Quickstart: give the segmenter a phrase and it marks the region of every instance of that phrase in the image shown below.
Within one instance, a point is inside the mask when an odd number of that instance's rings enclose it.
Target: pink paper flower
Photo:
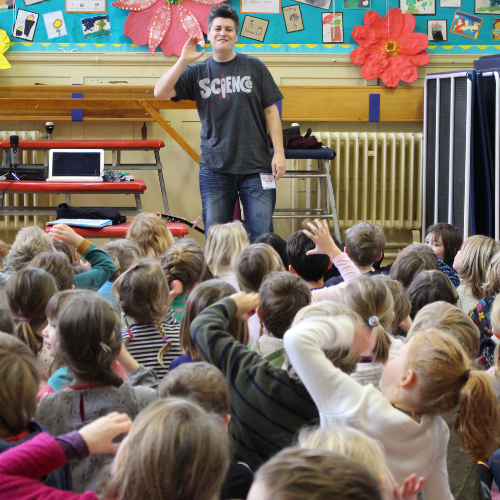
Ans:
[[[148,45],[153,55],[158,45],[167,57],[174,54],[180,55],[184,45],[190,36],[197,36],[199,46],[205,47],[203,33],[208,33],[207,19],[211,5],[221,4],[226,0],[117,0],[111,4],[118,8],[132,11],[127,17],[124,27],[124,35],[132,39],[135,45]]]
[[[428,44],[427,34],[414,33],[415,19],[412,14],[403,14],[400,8],[394,7],[383,18],[373,10],[366,13],[364,17],[364,26],[356,26],[352,32],[352,36],[359,46],[350,53],[351,60],[354,64],[362,66],[361,75],[366,81],[380,77],[387,87],[394,87],[398,85],[399,81],[412,82],[417,79],[417,67],[429,63],[430,56],[425,50]]]

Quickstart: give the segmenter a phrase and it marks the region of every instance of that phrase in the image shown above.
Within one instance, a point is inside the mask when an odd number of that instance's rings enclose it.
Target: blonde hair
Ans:
[[[385,248],[386,240],[383,229],[367,222],[361,222],[350,228],[346,231],[345,238],[345,246],[350,258],[356,266],[364,267],[373,264]]]
[[[267,495],[261,500],[352,500],[381,500],[380,483],[365,466],[346,456],[328,451],[294,448],[286,448],[274,456],[259,469],[255,476],[254,483],[261,483],[264,487]]]
[[[33,267],[45,270],[54,277],[58,290],[58,291],[69,290],[74,283],[74,269],[66,255],[64,253],[51,251],[52,252],[43,252],[37,255],[30,263],[30,267]]]
[[[386,464],[385,457],[381,445],[375,440],[369,437],[358,430],[351,427],[321,427],[301,430],[298,437],[298,446],[303,449],[309,449],[324,450],[342,454],[367,467],[375,477],[380,478],[385,476],[394,484],[395,482],[392,474]]]
[[[390,270],[390,277],[402,283],[403,287],[407,289],[418,274],[425,270],[439,270],[439,264],[438,259],[430,247],[424,244],[412,244],[401,251],[398,255]]]
[[[183,317],[181,321],[179,336],[181,349],[184,354],[188,354],[193,360],[202,361],[201,355],[198,351],[191,336],[190,327],[193,320],[206,308],[224,298],[236,293],[236,291],[233,286],[219,279],[212,279],[199,284],[188,297]],[[239,343],[246,345],[248,342],[248,330],[246,321],[241,321],[234,316],[230,320],[226,331],[231,334]]]
[[[483,292],[484,296],[495,297],[500,291],[500,252],[497,252],[493,257],[488,268],[486,273],[485,282],[483,286]]]
[[[500,249],[500,243],[489,237],[481,235],[475,235],[468,238],[463,244],[461,248],[462,256],[462,265],[458,274],[465,282],[471,286],[473,296],[477,299],[483,298],[484,294],[482,286],[486,278],[486,273],[493,257]]]
[[[311,318],[324,317],[347,316],[353,321],[362,322],[362,318],[355,312],[351,310],[346,306],[337,302],[327,301],[320,301],[307,306],[298,311],[292,324],[292,327],[304,320]],[[325,351],[325,355],[334,365],[345,373],[349,374],[355,372],[357,360],[355,355],[348,349],[335,349]],[[290,364],[288,356],[285,354],[284,368],[292,379],[296,380],[300,380],[294,369]]]
[[[152,403],[137,416],[125,443],[119,453],[120,463],[115,474],[106,482],[104,498],[116,500],[142,500],[146,497],[158,500],[213,500],[218,494],[229,464],[230,457],[228,436],[220,424],[220,418],[213,418],[197,405],[189,401],[177,398],[170,398]]]
[[[42,348],[43,343],[43,339],[35,330],[40,327],[47,321],[46,312],[46,306],[52,296],[58,292],[55,280],[48,272],[41,269],[28,267],[13,274],[7,282],[5,289],[5,294],[7,301],[9,307],[14,316],[18,317],[18,323],[15,331],[15,335],[26,344],[36,356]]]
[[[259,243],[250,245],[244,249],[237,260],[235,272],[237,280],[241,290],[247,292],[258,292],[263,280],[268,274],[272,272],[285,270],[283,263],[279,255],[274,248],[267,244],[263,243]]]
[[[131,224],[126,235],[126,239],[132,241],[138,245],[145,256],[155,258],[159,256],[163,253],[174,243],[174,239],[164,220],[156,214],[152,213],[140,213]]]
[[[106,244],[102,249],[112,260],[116,269],[109,279],[109,281],[113,282],[137,260],[143,256],[143,253],[140,247],[132,241],[123,238],[122,240],[112,241]]]
[[[386,331],[390,324],[393,317],[394,307],[394,301],[392,295],[384,279],[379,279],[365,275],[361,275],[347,284],[341,296],[341,302],[359,315],[365,324],[370,325],[370,318],[374,316],[378,318],[379,323],[377,327],[377,339],[373,354],[373,361],[377,363],[386,363],[389,357],[389,353],[391,340]]]
[[[416,316],[408,334],[408,340],[418,331],[435,328],[452,334],[459,342],[471,360],[475,361],[479,355],[480,343],[480,333],[478,328],[470,317],[458,307],[447,302],[442,301],[438,301],[427,305],[420,310]]]
[[[195,284],[201,282],[206,268],[205,258],[201,247],[192,239],[183,239],[174,243],[160,259],[161,265],[165,273],[169,286],[174,280],[178,280],[182,283],[184,293],[188,293]]]
[[[118,298],[119,306],[124,315],[130,317],[139,325],[154,324],[163,339],[168,338],[162,323],[166,312],[166,304],[169,298],[169,287],[164,272],[157,260],[145,257],[137,261],[115,281],[112,287],[112,291]],[[171,346],[166,342],[158,353],[158,361],[163,367],[163,356]]]
[[[225,268],[230,268],[235,271],[237,260],[241,253],[249,244],[248,236],[240,220],[225,224],[219,224],[211,226],[208,231],[205,253],[206,261],[213,274],[216,275]]]
[[[36,400],[40,376],[34,355],[26,345],[14,336],[0,332],[0,378],[3,382],[0,386],[0,419],[3,426],[13,437],[27,428],[35,413],[37,404]]]
[[[372,277],[384,281],[392,295],[394,303],[394,316],[393,320],[389,326],[387,331],[393,335],[397,335],[399,332],[399,325],[410,315],[411,309],[411,302],[407,291],[399,281],[390,278],[388,275],[382,274]]]
[[[230,395],[228,382],[220,370],[215,366],[205,362],[199,362],[195,363],[185,363],[168,372],[158,387],[158,393],[159,397],[164,398],[176,397],[186,399],[195,403],[202,407],[205,411],[216,414],[223,417],[230,413]]]
[[[49,235],[43,231],[40,227],[35,226],[21,228],[17,234],[7,257],[7,264],[17,271],[28,266],[35,256],[43,252],[54,251],[52,241]]]
[[[466,452],[476,460],[480,460],[490,456],[498,447],[498,438],[500,427],[500,410],[491,376],[486,373],[471,369],[471,360],[456,338],[449,333],[435,329],[416,332],[411,339],[406,361],[407,367],[415,373],[418,381],[415,392],[415,404],[419,414],[441,414],[449,411],[458,406],[458,415],[455,425],[455,431]]]

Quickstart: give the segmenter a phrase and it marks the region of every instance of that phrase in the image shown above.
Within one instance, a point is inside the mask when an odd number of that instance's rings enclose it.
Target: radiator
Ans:
[[[421,230],[423,143],[422,134],[412,133],[364,133],[342,132],[315,132],[314,136],[326,146],[336,151],[337,156],[331,163],[331,173],[338,213],[340,227],[346,229],[360,222],[365,221],[390,229]]]
[[[29,194],[7,193],[4,198],[3,203],[4,206],[20,205],[29,206],[36,206],[39,204],[48,204],[40,200],[40,196],[47,197],[47,195]],[[41,225],[44,226],[44,222],[48,217],[30,216],[4,216],[3,228],[8,229],[16,229],[25,226]],[[37,131],[0,131],[0,140],[9,140],[11,135],[18,135],[21,140],[43,140],[43,136],[41,132]],[[21,154],[19,159],[22,164],[44,163],[43,152],[37,151],[24,151],[21,149]]]

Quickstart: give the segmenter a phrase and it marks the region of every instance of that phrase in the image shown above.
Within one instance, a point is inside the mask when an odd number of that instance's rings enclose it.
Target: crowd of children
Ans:
[[[0,276],[0,499],[169,500],[302,500],[326,498],[345,500],[489,500],[494,482],[500,483],[500,243],[481,235],[462,240],[460,231],[447,223],[428,227],[423,244],[414,243],[400,252],[392,266],[381,267],[386,242],[383,229],[364,221],[347,230],[343,250],[334,242],[326,222],[317,220],[286,239],[267,233],[251,245],[241,222],[210,226],[204,251],[192,238],[175,241],[162,220],[154,214],[140,214],[132,224],[126,238],[98,248],[64,225],[54,225],[48,234],[37,227],[21,228],[9,251],[3,254],[4,271]]]

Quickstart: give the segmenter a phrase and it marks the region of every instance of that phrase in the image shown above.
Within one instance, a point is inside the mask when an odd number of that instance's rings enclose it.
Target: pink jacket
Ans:
[[[40,479],[50,472],[63,466],[67,460],[63,450],[55,439],[48,434],[42,433],[28,441],[0,454],[0,500],[99,500],[94,492],[88,491],[82,494],[77,494],[47,486],[41,483]]]

